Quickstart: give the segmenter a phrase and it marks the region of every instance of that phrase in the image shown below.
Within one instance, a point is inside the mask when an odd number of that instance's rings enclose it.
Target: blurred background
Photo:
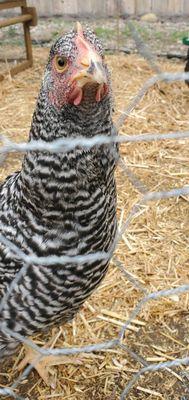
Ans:
[[[186,53],[186,49],[182,42],[182,38],[188,35],[189,0],[173,0],[169,1],[155,0],[92,0],[88,1],[74,0],[28,0],[27,5],[36,7],[38,18],[38,22],[37,26],[32,28],[32,45],[50,46],[56,37],[69,28],[73,20],[78,19],[83,22],[87,23],[94,28],[98,36],[102,38],[105,47],[108,51],[118,48],[126,52],[135,51],[135,45],[131,37],[130,32],[126,23],[127,19],[135,20],[140,33],[146,43],[150,42],[150,46],[155,53],[162,56],[173,51],[179,54]],[[0,38],[1,52],[3,45],[12,44],[19,45],[23,45],[23,29],[22,24],[17,24],[0,30]],[[13,16],[20,14],[20,8],[16,8],[0,11],[0,18],[7,16]]]

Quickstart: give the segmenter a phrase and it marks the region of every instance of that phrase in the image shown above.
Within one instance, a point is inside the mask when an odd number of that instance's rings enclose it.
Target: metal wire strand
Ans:
[[[189,73],[168,73],[162,72],[156,62],[156,60],[147,46],[142,40],[133,23],[129,21],[129,28],[135,41],[139,51],[148,62],[156,74],[147,80],[135,96],[129,105],[121,114],[116,123],[111,136],[97,135],[92,138],[81,137],[58,139],[48,143],[40,140],[27,143],[15,143],[2,135],[0,138],[2,145],[0,148],[0,165],[7,153],[14,152],[39,151],[40,152],[68,152],[73,150],[78,147],[84,147],[89,149],[95,146],[108,145],[115,143],[138,143],[169,140],[177,140],[184,145],[189,137],[189,131],[182,132],[152,133],[129,135],[115,135],[116,130],[119,131],[125,121],[144,96],[156,83],[161,82],[171,83],[175,81],[181,81],[189,79]],[[177,287],[158,291],[152,293],[148,293],[145,287],[127,271],[125,267],[118,258],[114,256],[113,262],[126,279],[140,292],[142,297],[121,329],[117,336],[113,339],[96,344],[91,344],[80,347],[58,348],[54,349],[48,348],[42,348],[29,339],[7,328],[3,322],[0,323],[0,329],[20,342],[29,346],[39,353],[38,361],[44,357],[50,355],[72,355],[85,352],[98,352],[117,347],[128,353],[137,362],[143,366],[131,379],[126,386],[121,395],[120,400],[126,399],[130,391],[140,377],[146,373],[152,373],[159,370],[176,367],[189,364],[189,357],[181,358],[156,364],[148,364],[146,360],[137,354],[122,342],[128,327],[147,303],[176,294],[179,295],[189,292],[189,285],[181,285]],[[42,265],[42,269],[46,265],[69,263],[81,263],[108,258],[112,255],[115,248],[122,236],[129,227],[131,222],[140,214],[141,208],[153,201],[159,201],[163,199],[169,199],[173,197],[185,196],[189,195],[189,186],[154,192],[149,189],[132,171],[123,160],[120,160],[120,165],[123,171],[127,176],[133,186],[138,192],[139,197],[136,203],[134,204],[120,230],[117,234],[116,239],[112,247],[108,253],[102,252],[98,252],[85,255],[79,255],[72,257],[64,256],[38,257],[34,254],[27,255],[19,248],[2,234],[0,234],[0,241],[1,245],[7,247],[13,256],[22,261],[23,265],[10,286],[7,292],[1,300],[0,305],[0,311],[1,313],[17,283],[26,272],[29,265]],[[10,387],[0,388],[0,396],[5,397],[9,396],[17,400],[26,400],[14,392],[23,379],[28,376],[34,365],[29,365],[22,373],[18,379],[14,381]]]

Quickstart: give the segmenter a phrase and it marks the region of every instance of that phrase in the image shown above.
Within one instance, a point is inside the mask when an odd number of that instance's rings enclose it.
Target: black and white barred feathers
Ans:
[[[27,255],[33,255],[47,257],[53,255],[60,256],[64,255],[71,256],[92,254],[101,251],[109,252],[113,245],[116,233],[116,191],[114,173],[118,157],[118,150],[116,144],[104,145],[87,148],[81,146],[66,153],[31,151],[26,154],[20,171],[7,178],[0,188],[0,232]],[[84,31],[79,23],[76,29],[58,39],[51,49],[30,130],[29,140],[41,140],[50,142],[58,138],[91,137],[101,134],[109,136],[113,134],[112,111],[112,98],[109,73],[103,57],[101,45],[95,35],[87,27]],[[17,340],[6,332],[6,328],[26,336],[45,329],[56,323],[61,323],[72,319],[84,301],[95,289],[106,273],[110,257],[83,264],[71,263],[54,265],[29,265],[14,285],[0,312],[0,359],[14,352],[18,344]],[[0,299],[7,295],[10,286],[17,274],[24,265],[24,261],[9,248],[1,243],[0,248]]]

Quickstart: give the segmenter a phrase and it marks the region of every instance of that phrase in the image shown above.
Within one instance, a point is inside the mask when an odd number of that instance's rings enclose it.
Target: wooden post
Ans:
[[[9,72],[13,76],[19,72],[24,70],[29,67],[31,67],[33,63],[32,48],[32,43],[30,33],[30,26],[37,26],[37,15],[35,7],[27,7],[26,0],[12,0],[10,1],[4,1],[0,3],[0,10],[2,10],[10,8],[21,7],[22,15],[16,17],[5,19],[0,22],[0,28],[8,26],[19,23],[23,23],[24,34],[24,38],[26,50],[26,60],[19,64],[11,68]],[[0,81],[4,79],[4,75],[0,73]]]
[[[31,12],[33,14],[31,20],[29,21],[25,21],[23,25],[24,32],[24,36],[26,51],[26,57],[30,66],[32,66],[33,62],[32,47],[32,43],[30,33],[30,28],[31,24],[33,26],[37,25],[37,16],[33,8],[31,7],[22,7],[22,16],[26,15],[30,15]],[[27,14],[28,13],[30,14]]]

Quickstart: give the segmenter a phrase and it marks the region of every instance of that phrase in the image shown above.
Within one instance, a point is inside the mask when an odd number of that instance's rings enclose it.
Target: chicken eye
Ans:
[[[66,57],[62,56],[58,56],[58,54],[55,58],[55,66],[58,72],[62,72],[66,70],[65,69],[67,68],[67,61]]]

